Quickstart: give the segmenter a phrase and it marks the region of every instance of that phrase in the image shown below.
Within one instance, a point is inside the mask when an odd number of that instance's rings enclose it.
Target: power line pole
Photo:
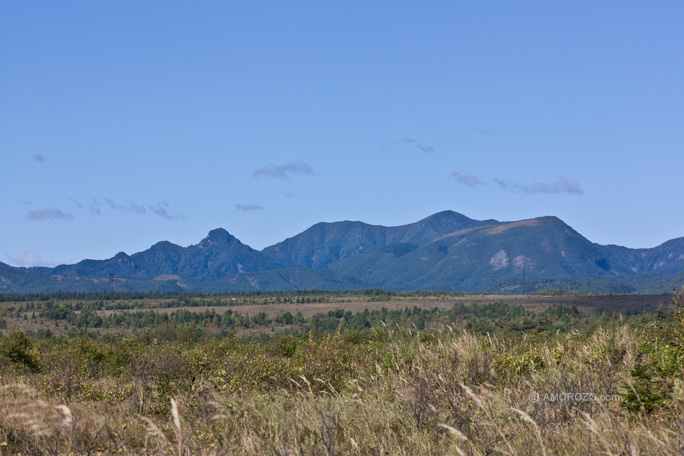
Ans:
[[[114,275],[115,274],[111,273],[109,275],[110,294],[113,294],[114,290]]]
[[[523,269],[522,286],[522,294],[525,295],[525,269]]]

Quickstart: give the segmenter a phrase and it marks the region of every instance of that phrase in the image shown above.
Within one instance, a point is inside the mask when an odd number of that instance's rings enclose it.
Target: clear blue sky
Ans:
[[[684,2],[604,1],[505,1],[251,2],[90,2],[7,1],[0,3],[0,101],[1,211],[0,261],[16,265],[49,265],[140,251],[163,239],[184,246],[199,242],[213,228],[221,227],[258,250],[294,235],[320,221],[358,220],[381,225],[407,224],[447,208],[477,219],[515,220],[554,214],[594,242],[647,248],[684,235],[684,26]]]

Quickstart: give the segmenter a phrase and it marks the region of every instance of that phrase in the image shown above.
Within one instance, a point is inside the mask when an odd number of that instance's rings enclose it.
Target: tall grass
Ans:
[[[353,345],[340,334],[312,339],[278,355],[277,348],[253,348],[232,344],[180,348],[173,346],[144,347],[118,371],[101,368],[101,375],[80,378],[78,391],[72,388],[68,396],[52,387],[65,379],[54,374],[61,366],[44,367],[40,372],[9,372],[0,393],[0,453],[5,454],[44,455],[61,454],[234,455],[491,455],[680,455],[684,446],[684,415],[681,361],[671,371],[657,370],[666,362],[656,361],[661,346],[675,347],[679,342],[667,328],[616,322],[585,333],[574,331],[539,338],[523,336],[514,339],[452,330],[448,327],[422,332],[385,329],[382,335]],[[629,411],[622,402],[630,391],[645,391],[633,369],[647,364],[670,379],[654,410],[641,407],[648,398],[636,395]]]

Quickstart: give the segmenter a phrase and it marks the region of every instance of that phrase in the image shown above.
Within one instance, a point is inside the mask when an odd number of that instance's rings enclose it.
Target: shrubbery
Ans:
[[[231,309],[225,313],[175,311],[161,322],[145,310],[135,317],[141,324],[138,334],[85,332],[37,337],[18,331],[6,332],[0,341],[0,368],[5,385],[0,395],[0,444],[11,454],[190,454],[491,454],[502,451],[521,454],[679,454],[684,427],[680,419],[683,410],[684,322],[680,308],[665,312],[630,316],[584,315],[575,307],[556,307],[534,312],[500,302],[470,306],[458,304],[446,310],[410,308],[352,313],[339,308],[308,319],[283,312],[270,320],[266,314],[247,317]],[[560,393],[593,393],[610,399],[549,401]],[[86,305],[72,315],[96,323]],[[237,333],[241,319],[261,331]],[[286,330],[270,332],[270,325],[292,325]],[[54,316],[64,316],[59,305],[53,305]]]

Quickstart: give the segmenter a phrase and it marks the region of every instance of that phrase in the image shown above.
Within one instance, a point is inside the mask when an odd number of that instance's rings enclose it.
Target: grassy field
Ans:
[[[239,306],[225,306],[178,307],[192,312],[211,310],[221,314],[229,308],[236,308],[240,312],[252,315],[259,312],[264,312],[273,318],[281,311],[295,313],[300,312],[307,317],[341,308],[356,313],[366,309],[377,310],[384,308],[395,310],[409,307],[449,309],[456,303],[473,304],[487,304],[498,301],[502,301],[512,305],[519,305],[526,309],[541,309],[553,306],[577,306],[582,312],[591,313],[600,308],[616,312],[646,311],[653,312],[661,305],[668,305],[672,298],[668,295],[590,295],[586,296],[478,295],[472,296],[427,296],[419,298],[407,297],[396,297],[383,301],[370,301],[366,299],[353,297],[321,302],[295,303],[243,304]],[[171,312],[177,308],[157,308],[153,310],[160,312]]]
[[[220,315],[229,310],[244,315],[254,315],[262,312],[272,319],[282,312],[288,312],[294,315],[299,312],[306,318],[340,309],[354,313],[370,310],[397,310],[416,307],[422,309],[450,309],[457,303],[468,305],[476,304],[480,305],[501,302],[531,310],[537,310],[552,307],[574,306],[585,315],[591,315],[600,310],[617,313],[654,312],[659,308],[671,304],[671,295],[572,295],[489,295],[427,294],[416,296],[389,295],[381,298],[354,295],[338,297],[323,293],[289,298],[287,302],[273,295],[253,296],[234,298],[197,297],[192,299],[192,305],[184,305],[183,301],[171,299],[113,299],[107,300],[66,298],[58,301],[78,313],[82,307],[94,309],[101,317],[124,312],[152,311],[163,315],[182,310],[195,313],[212,312]],[[3,312],[7,327],[36,332],[49,330],[56,334],[79,328],[71,323],[61,319],[58,324],[40,315],[46,301],[8,301],[0,303],[0,316]],[[129,331],[123,327],[105,328],[89,327],[92,332],[110,333],[119,330]],[[11,312],[6,309],[26,309]]]
[[[255,455],[488,455],[680,455],[684,444],[684,343],[683,294],[667,296],[478,296],[436,295],[341,296],[321,295],[291,296],[201,297],[110,300],[84,296],[3,302],[0,306],[5,327],[0,342],[0,454]],[[119,328],[77,324],[97,316],[139,312],[146,320],[134,320],[136,327]],[[263,311],[266,324],[247,322],[256,333],[242,330],[237,316],[227,324],[219,322],[228,311],[255,316]],[[297,324],[278,323],[274,320],[287,312],[304,317]],[[151,317],[148,313],[175,315],[176,322]],[[46,332],[56,324],[62,330]]]

